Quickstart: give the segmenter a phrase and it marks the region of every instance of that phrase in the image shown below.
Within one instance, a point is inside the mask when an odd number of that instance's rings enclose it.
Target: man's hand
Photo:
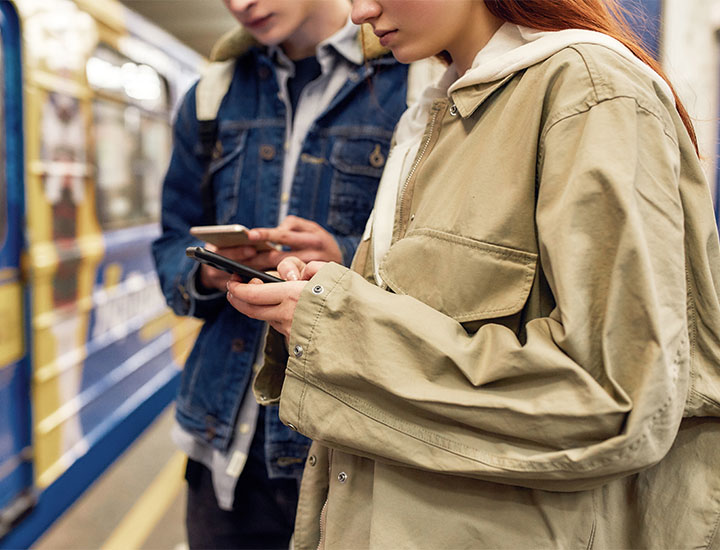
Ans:
[[[249,239],[256,242],[269,241],[290,248],[289,252],[273,251],[258,253],[258,259],[268,262],[268,268],[275,268],[283,258],[294,256],[305,262],[309,262],[314,260],[321,261],[342,263],[342,254],[338,245],[333,236],[321,226],[315,222],[294,216],[288,216],[281,224],[274,228],[256,228],[249,231]]]

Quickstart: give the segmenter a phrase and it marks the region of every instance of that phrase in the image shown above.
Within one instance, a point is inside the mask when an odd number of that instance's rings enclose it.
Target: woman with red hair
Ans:
[[[314,440],[303,479],[295,533],[295,548],[719,548],[720,512],[720,252],[709,190],[700,168],[692,125],[673,89],[624,24],[620,9],[611,0],[354,0],[353,20],[370,24],[380,40],[402,63],[440,54],[450,62],[446,72],[400,120],[369,224],[350,271],[338,265],[285,260],[278,269],[288,283],[229,285],[228,300],[243,313],[271,322],[266,361],[254,383],[261,403],[279,402],[281,420]]]

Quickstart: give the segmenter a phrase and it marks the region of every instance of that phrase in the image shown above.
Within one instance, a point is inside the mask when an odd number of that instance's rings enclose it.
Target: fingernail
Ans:
[[[290,281],[295,281],[299,280],[299,274],[295,271],[289,271],[287,275],[287,280]]]

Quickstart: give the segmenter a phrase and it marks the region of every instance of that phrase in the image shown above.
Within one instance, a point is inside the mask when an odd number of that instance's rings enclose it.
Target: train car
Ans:
[[[171,148],[171,119],[174,108],[205,62],[199,55],[113,0],[0,0],[0,190],[0,548],[27,548],[103,471],[175,396],[181,366],[199,328],[197,321],[175,318],[165,305],[151,259],[150,243],[159,233],[160,191]]]

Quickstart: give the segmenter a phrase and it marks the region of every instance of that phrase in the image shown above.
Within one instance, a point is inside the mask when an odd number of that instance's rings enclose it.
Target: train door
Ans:
[[[28,348],[25,309],[26,299],[20,267],[20,260],[24,242],[23,229],[24,212],[23,185],[21,91],[19,28],[17,15],[11,3],[3,1],[0,5],[0,128],[0,245],[0,539],[33,502],[33,486],[30,444],[29,376]]]

